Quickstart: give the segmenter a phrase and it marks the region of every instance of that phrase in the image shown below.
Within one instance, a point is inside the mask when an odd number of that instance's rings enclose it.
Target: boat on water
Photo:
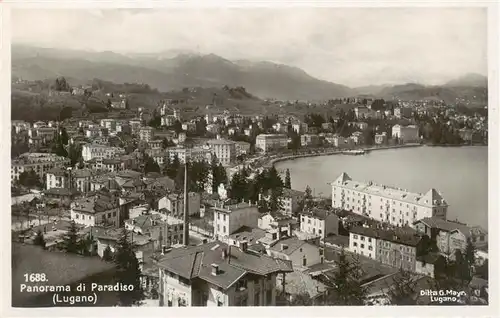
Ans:
[[[342,154],[347,155],[363,155],[367,152],[364,150],[345,150],[347,151],[342,151]]]

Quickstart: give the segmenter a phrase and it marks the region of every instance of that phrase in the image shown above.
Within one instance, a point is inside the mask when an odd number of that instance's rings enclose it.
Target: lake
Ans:
[[[438,190],[449,204],[448,213],[448,219],[456,219],[470,225],[478,225],[487,229],[488,219],[488,148],[480,146],[476,147],[420,147],[373,151],[363,156],[334,155],[304,158],[276,163],[276,167],[280,172],[290,168],[292,188],[303,191],[308,184],[316,195],[331,197],[331,187],[327,184],[339,176],[342,172],[346,172],[353,180],[362,181],[369,181],[405,189],[409,191],[424,193],[431,188]]]

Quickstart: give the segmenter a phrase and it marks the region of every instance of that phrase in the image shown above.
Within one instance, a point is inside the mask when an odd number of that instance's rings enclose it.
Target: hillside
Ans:
[[[233,62],[213,54],[206,55],[186,54],[179,54],[172,58],[159,58],[149,55],[138,55],[126,56],[110,52],[87,52],[64,50],[42,49],[14,45],[12,49],[12,74],[27,80],[40,80],[62,76],[73,78],[78,81],[87,81],[95,78],[120,83],[128,82],[145,83],[162,91],[180,90],[185,87],[202,87],[243,86],[260,98],[274,98],[288,100],[318,100],[350,96],[355,92],[348,87],[317,79],[312,77],[302,70],[293,67],[267,62],[257,62],[243,61]]]

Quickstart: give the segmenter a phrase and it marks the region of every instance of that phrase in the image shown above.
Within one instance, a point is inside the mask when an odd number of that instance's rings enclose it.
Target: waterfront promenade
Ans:
[[[310,149],[304,150],[299,153],[291,154],[275,154],[261,158],[259,161],[260,165],[265,167],[269,167],[279,162],[290,160],[294,160],[299,158],[303,158],[319,156],[323,156],[343,154],[347,150],[361,150],[367,153],[372,151],[402,148],[415,147],[419,147],[424,145],[417,143],[413,143],[411,144],[394,145],[372,146],[363,146],[353,149],[329,148]]]

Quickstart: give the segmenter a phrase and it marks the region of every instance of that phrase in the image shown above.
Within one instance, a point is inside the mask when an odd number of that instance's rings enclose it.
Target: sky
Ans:
[[[78,9],[16,9],[12,11],[12,42],[47,47],[84,50],[109,51],[120,53],[152,53],[170,50],[188,50],[203,54],[213,53],[228,59],[264,60],[300,67],[313,77],[353,87],[358,86],[415,82],[425,84],[440,84],[468,73],[487,74],[487,9],[475,8],[259,8],[222,9],[164,8],[160,9],[106,9],[100,10]]]

